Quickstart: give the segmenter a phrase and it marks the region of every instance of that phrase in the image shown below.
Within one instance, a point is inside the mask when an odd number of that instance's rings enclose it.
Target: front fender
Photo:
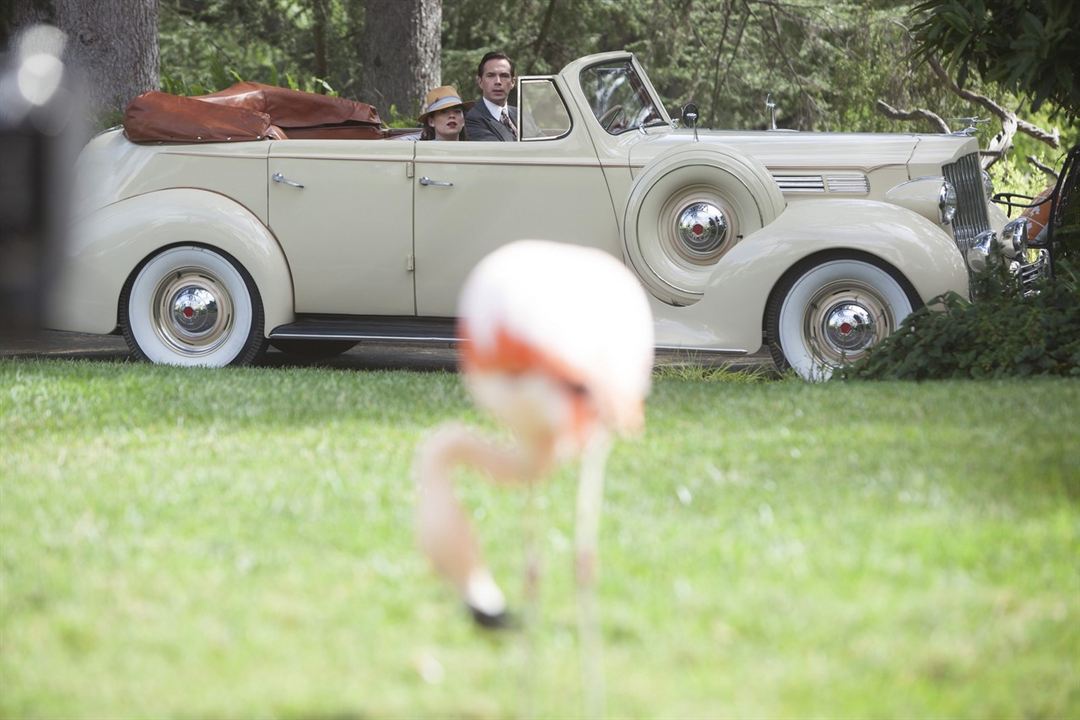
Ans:
[[[669,326],[675,335],[657,338],[659,344],[699,346],[753,352],[761,347],[764,314],[771,291],[790,268],[803,259],[823,251],[848,250],[869,254],[891,265],[909,281],[923,302],[950,290],[968,297],[968,271],[952,237],[935,224],[910,210],[877,201],[853,200],[806,200],[790,204],[773,223],[748,236],[725,255],[712,274],[699,303],[662,314],[680,321]],[[662,336],[664,322],[657,327]]]
[[[199,244],[227,252],[252,275],[261,296],[267,329],[293,321],[293,290],[291,276],[285,257],[275,237],[249,210],[226,196],[198,189],[180,188],[146,193],[111,204],[80,219],[69,234],[69,240],[61,255],[59,271],[47,319],[49,328],[94,333],[109,333],[116,328],[119,297],[124,284],[135,267],[149,256],[166,247],[181,244]]]

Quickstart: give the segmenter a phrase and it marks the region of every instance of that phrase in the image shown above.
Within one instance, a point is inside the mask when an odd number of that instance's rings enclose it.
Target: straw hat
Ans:
[[[418,118],[421,125],[425,124],[426,118],[433,112],[453,107],[461,107],[464,112],[473,106],[474,102],[463,102],[454,86],[439,86],[429,91],[425,97],[422,112]]]

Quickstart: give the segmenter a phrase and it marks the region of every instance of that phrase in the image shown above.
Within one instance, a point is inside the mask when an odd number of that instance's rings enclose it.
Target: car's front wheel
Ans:
[[[813,381],[828,379],[836,368],[859,360],[874,346],[897,329],[905,317],[922,303],[909,282],[890,268],[869,258],[834,256],[816,258],[796,266],[778,284],[771,296],[766,311],[766,336],[771,354],[779,370],[793,368],[802,378]]]
[[[249,273],[231,257],[208,248],[196,246],[177,246],[165,250],[151,257],[132,273],[121,294],[119,312],[121,330],[133,354],[138,358],[161,364],[216,366],[249,364],[265,350],[263,307],[258,290]]]

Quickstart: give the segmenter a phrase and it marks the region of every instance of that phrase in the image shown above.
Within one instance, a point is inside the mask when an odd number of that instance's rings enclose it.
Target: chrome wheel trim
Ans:
[[[233,303],[227,288],[218,278],[200,268],[191,267],[179,269],[161,280],[154,293],[153,307],[153,328],[159,338],[176,352],[189,357],[202,357],[219,348],[228,338],[233,326]]]
[[[126,334],[135,349],[150,362],[175,365],[220,367],[230,364],[246,350],[256,317],[253,297],[243,276],[234,264],[213,250],[195,246],[179,246],[165,250],[151,258],[139,269],[132,281],[126,303]],[[202,291],[213,297],[217,303],[213,321],[188,327],[174,323],[173,312],[183,313],[184,303],[175,308],[172,301],[199,295]],[[209,311],[202,320],[209,318]]]
[[[856,361],[865,355],[869,348],[889,335],[895,329],[887,301],[870,286],[858,281],[837,281],[822,288],[811,298],[804,315],[803,331],[805,342],[816,359],[833,367]]]
[[[777,324],[777,338],[785,360],[803,379],[815,381],[828,379],[836,368],[862,357],[870,348],[893,331],[913,309],[912,302],[898,281],[881,267],[860,260],[842,259],[828,261],[809,269],[795,281],[783,299]],[[859,331],[868,342],[857,344],[854,352],[849,352],[838,342],[835,324],[845,317],[845,306],[850,306],[854,312],[863,313],[871,324]]]
[[[674,194],[663,204],[658,217],[657,235],[659,239],[659,249],[663,254],[667,263],[679,268],[689,277],[695,277],[701,273],[703,268],[711,268],[733,244],[732,240],[738,233],[735,215],[715,192],[704,186],[690,186]],[[700,233],[694,230],[700,225]]]
[[[689,261],[707,264],[713,263],[723,251],[728,235],[729,222],[723,210],[715,204],[706,200],[687,203],[675,213],[674,249]]]

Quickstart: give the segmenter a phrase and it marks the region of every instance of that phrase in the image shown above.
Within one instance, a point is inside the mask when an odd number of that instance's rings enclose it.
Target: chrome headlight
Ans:
[[[993,182],[989,174],[985,169],[981,171],[982,180],[985,196],[988,201],[992,199],[995,193]]]
[[[939,195],[938,205],[940,210],[941,222],[944,224],[950,224],[956,215],[957,209],[957,194],[955,188],[951,182],[944,180]]]

